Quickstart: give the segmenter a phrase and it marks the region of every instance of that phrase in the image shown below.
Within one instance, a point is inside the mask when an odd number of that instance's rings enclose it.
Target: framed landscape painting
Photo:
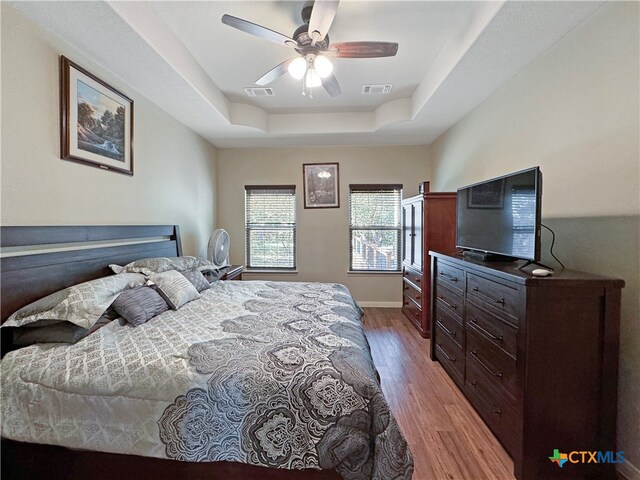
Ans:
[[[125,95],[63,56],[61,60],[61,158],[128,175],[133,175],[133,101]]]
[[[303,164],[304,207],[305,208],[339,208],[340,204],[339,199],[339,163],[319,163],[317,164]]]

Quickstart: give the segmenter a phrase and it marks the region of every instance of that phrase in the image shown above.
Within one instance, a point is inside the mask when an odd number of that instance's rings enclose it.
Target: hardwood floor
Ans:
[[[371,347],[373,359],[380,374],[384,393],[413,453],[415,464],[414,480],[513,480],[513,463],[505,451],[471,406],[437,362],[432,362],[429,357],[429,340],[421,338],[417,331],[402,314],[400,309],[378,308],[365,308],[365,331]]]

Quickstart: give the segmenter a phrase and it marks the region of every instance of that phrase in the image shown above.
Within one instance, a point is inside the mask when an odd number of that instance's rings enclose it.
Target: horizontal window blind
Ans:
[[[529,258],[535,254],[535,236],[536,214],[536,202],[535,189],[526,187],[513,186],[511,198],[512,202],[511,209],[513,226],[512,247],[513,254],[525,258]]]
[[[350,271],[399,271],[401,260],[402,225],[401,212],[402,185],[392,184],[365,184],[361,185],[350,185],[349,217],[350,245]]]
[[[295,185],[270,186],[248,185],[245,188],[246,263],[247,267],[253,269],[295,269],[296,249],[296,223],[295,200]]]

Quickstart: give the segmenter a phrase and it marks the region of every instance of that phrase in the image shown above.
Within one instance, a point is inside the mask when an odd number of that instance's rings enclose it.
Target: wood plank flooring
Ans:
[[[429,339],[423,339],[398,309],[380,308],[365,308],[365,331],[371,347],[373,359],[380,374],[384,393],[413,453],[415,464],[414,480],[514,480],[512,460],[442,368],[438,362],[432,362],[429,356]]]

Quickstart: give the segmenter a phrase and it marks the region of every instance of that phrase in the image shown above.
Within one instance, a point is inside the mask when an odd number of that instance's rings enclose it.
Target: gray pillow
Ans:
[[[12,331],[12,344],[17,347],[24,347],[40,343],[65,343],[72,344],[77,342],[113,320],[103,315],[91,328],[87,329],[65,321],[51,320],[49,325],[41,323],[41,326],[32,326],[33,324],[23,327],[9,327]]]
[[[168,305],[158,292],[150,287],[143,286],[125,291],[119,295],[112,305],[113,309],[119,313],[128,322],[135,327],[143,324],[152,318],[169,309]]]
[[[210,288],[210,284],[209,282],[200,271],[196,270],[191,270],[189,271],[181,272],[184,277],[195,287],[198,292],[202,292],[202,291]]]
[[[144,276],[136,273],[125,273],[118,275],[111,275],[72,286],[43,298],[24,307],[12,314],[3,326],[20,327],[43,320],[63,320],[87,329],[91,328],[107,309],[119,294],[126,289],[139,285],[143,285],[145,281]]]
[[[151,275],[147,284],[154,287],[167,303],[171,309],[176,310],[186,303],[200,297],[199,293],[193,285],[180,273],[174,270],[164,272]]]
[[[175,270],[180,272],[197,269],[209,269],[215,267],[212,262],[203,258],[191,256],[182,256],[180,257],[160,257],[143,259],[132,262],[123,267],[115,264],[110,264],[109,267],[117,274],[130,272],[143,274],[149,276],[155,273],[160,273],[171,270]]]

